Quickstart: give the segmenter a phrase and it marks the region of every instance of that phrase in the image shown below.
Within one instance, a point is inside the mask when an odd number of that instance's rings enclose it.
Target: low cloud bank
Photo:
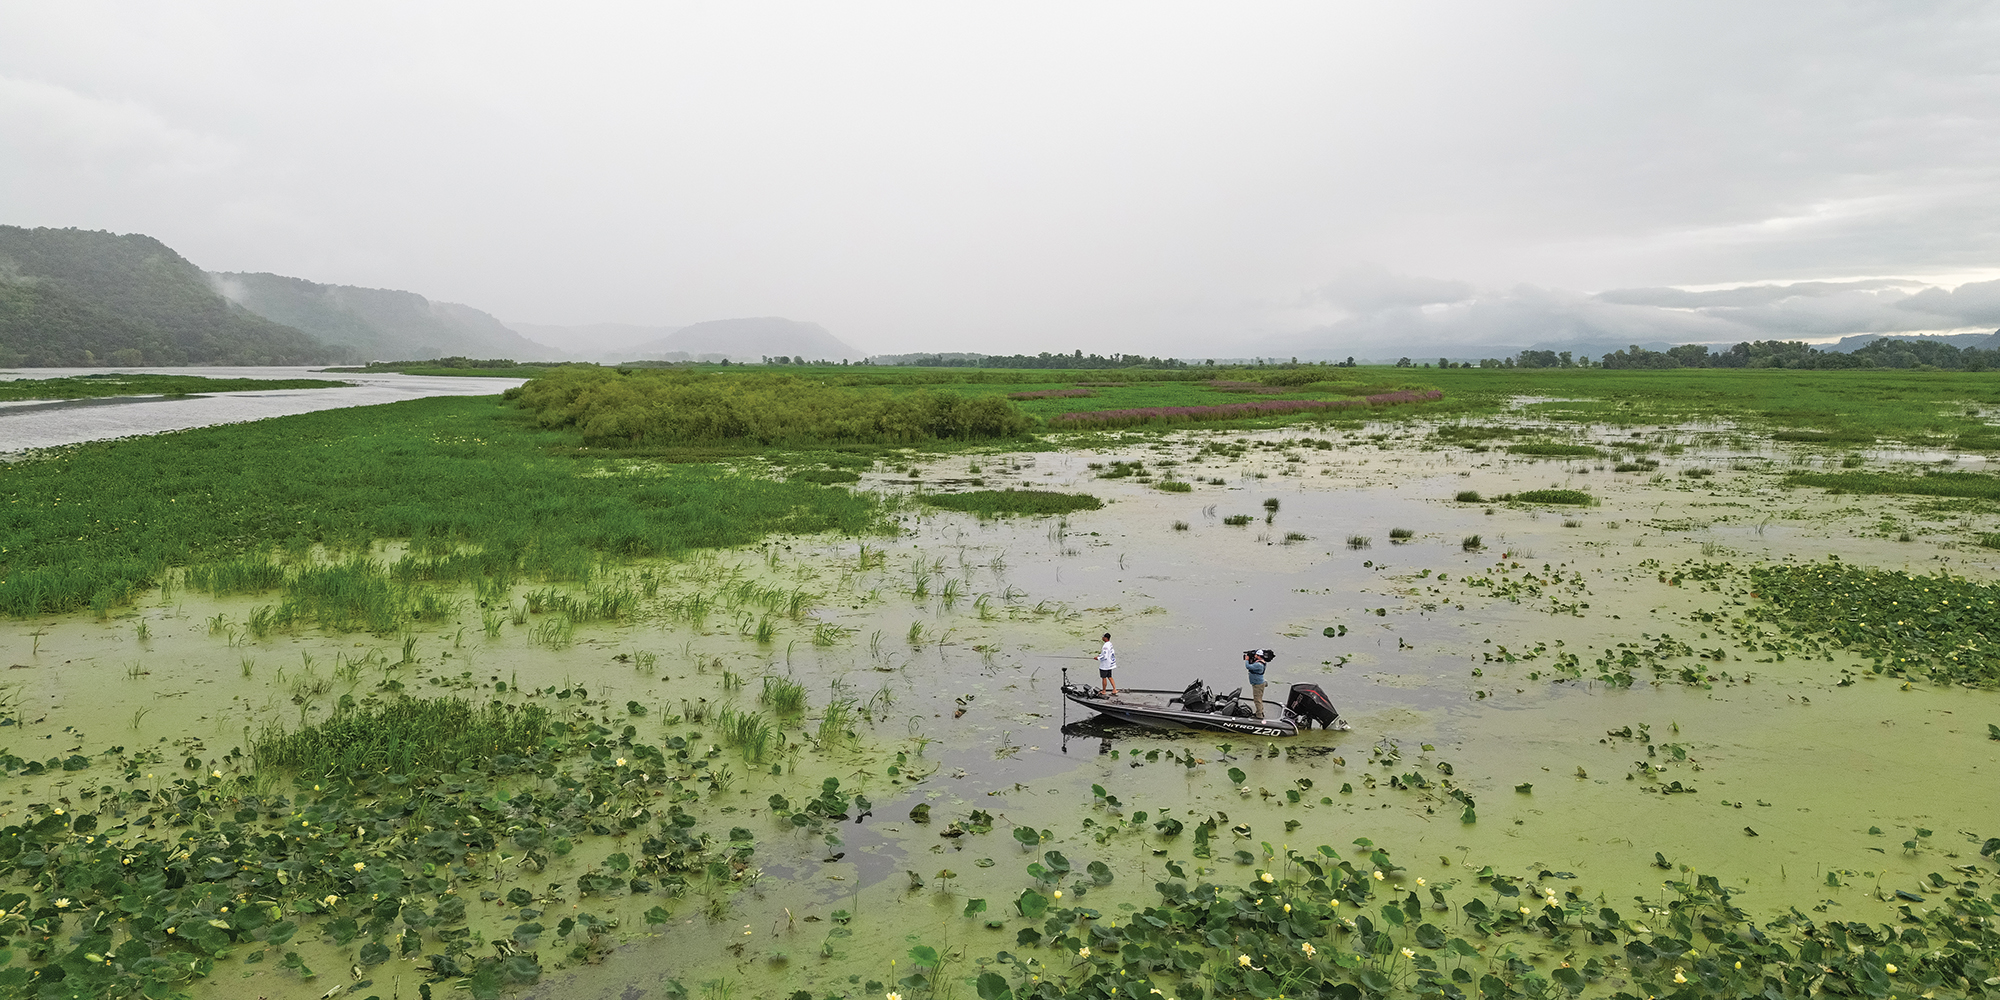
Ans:
[[[1885,335],[1989,330],[2000,325],[2000,280],[1967,283],[1949,289],[1916,281],[1879,279],[1768,284],[1699,291],[1665,287],[1617,289],[1591,294],[1527,285],[1485,291],[1459,281],[1398,275],[1379,269],[1355,269],[1308,294],[1307,305],[1336,315],[1328,322],[1274,343],[1272,352],[1312,358],[1397,355],[1465,358],[1529,348],[1568,349],[1591,354],[1631,344],[1723,344],[1767,340],[1823,342],[1856,335]]]

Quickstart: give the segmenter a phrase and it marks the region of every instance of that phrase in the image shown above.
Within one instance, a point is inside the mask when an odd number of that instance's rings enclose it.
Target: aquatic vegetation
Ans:
[[[402,698],[380,706],[347,708],[320,722],[294,731],[268,730],[253,743],[249,753],[258,766],[277,768],[311,778],[356,772],[407,774],[456,771],[462,764],[481,763],[500,754],[521,754],[534,750],[553,729],[548,711],[533,703],[510,710],[495,705],[477,709],[462,699],[448,697],[434,699]],[[302,681],[323,694],[327,688],[322,681]]]
[[[835,697],[828,702],[816,730],[817,739],[822,747],[837,747],[852,741],[855,737],[852,727],[855,719],[855,701],[846,697]]]
[[[879,525],[880,501],[851,490],[747,477],[718,467],[674,466],[630,476],[595,458],[549,458],[562,435],[535,429],[519,412],[474,398],[435,398],[68,447],[0,467],[0,509],[9,543],[0,557],[0,614],[16,616],[119,605],[186,565],[189,586],[227,594],[301,585],[305,621],[393,632],[395,608],[370,582],[331,579],[325,565],[282,568],[272,554],[295,546],[323,548],[352,577],[370,546],[384,539],[409,539],[416,559],[398,566],[404,582],[590,578],[601,556],[633,558],[752,543],[775,531],[870,533]]]
[[[1476,534],[1466,536],[1462,539],[1461,548],[1465,551],[1477,551],[1483,548],[1483,541],[1481,535]]]
[[[1262,400],[1254,402],[1207,406],[1162,406],[1113,410],[1075,411],[1060,414],[1049,419],[1051,429],[1090,427],[1134,426],[1152,423],[1199,422],[1357,410],[1433,401],[1443,397],[1443,392],[1434,390],[1402,390],[1375,394],[1358,399],[1316,400]]]
[[[1786,485],[1820,487],[1839,493],[1912,495],[2000,500],[2000,477],[1981,473],[1931,471],[1919,476],[1889,473],[1861,472],[1817,473],[1803,471],[1786,474]]]
[[[183,778],[134,784],[146,772],[168,770],[162,750],[111,748],[93,758],[77,754],[43,764],[0,754],[0,766],[12,773],[124,774],[123,792],[106,783],[82,809],[46,808],[0,832],[1,932],[11,940],[0,988],[11,994],[88,997],[181,995],[233,954],[250,963],[267,960],[303,981],[316,976],[293,943],[303,932],[360,958],[353,975],[396,956],[438,981],[456,978],[477,997],[540,978],[544,954],[569,962],[597,962],[610,950],[618,920],[583,908],[592,897],[683,893],[698,881],[726,910],[728,889],[753,882],[754,837],[738,827],[722,842],[680,807],[694,791],[683,776],[698,758],[680,736],[652,746],[589,724],[563,721],[535,701],[479,707],[446,697],[344,709],[324,722],[292,732],[266,731],[247,756],[259,765],[300,775],[293,797],[246,773],[240,750],[208,763],[189,755]],[[545,928],[525,912],[514,938],[542,949],[484,948],[466,903],[502,897],[483,872],[488,854],[504,843],[524,871],[538,872],[594,830],[635,834],[627,847],[575,878],[575,901]],[[533,893],[518,885],[504,895],[509,906],[557,906],[570,891],[559,882]],[[583,691],[537,692],[575,706]]]
[[[724,745],[738,749],[747,763],[763,763],[770,753],[782,749],[784,740],[782,732],[775,727],[769,718],[758,712],[742,712],[725,705],[717,711],[714,724]]]
[[[1456,502],[1467,503],[1478,503],[1483,502],[1483,498],[1479,492],[1475,490],[1465,490],[1458,492],[1454,498]]]
[[[1511,454],[1539,457],[1601,457],[1605,454],[1597,448],[1589,446],[1548,442],[1528,442],[1506,446],[1506,451]]]
[[[926,492],[920,499],[927,505],[989,517],[1012,514],[1039,515],[1054,515],[1102,508],[1102,500],[1086,494],[1008,488],[1003,490],[990,490],[943,494]]]
[[[1981,894],[1996,887],[1991,870],[1975,865],[1962,869],[1966,891],[1945,895],[1900,926],[1808,917],[1796,910],[1758,925],[1716,876],[1680,870],[1657,900],[1638,899],[1639,912],[1626,916],[1561,872],[1513,876],[1486,868],[1431,884],[1395,863],[1387,850],[1362,837],[1352,860],[1326,845],[1311,853],[1262,845],[1267,868],[1247,871],[1242,882],[1211,882],[1170,860],[1155,903],[1117,920],[1065,897],[1040,879],[1014,899],[1009,917],[989,919],[988,927],[1019,923],[1014,954],[1000,953],[975,982],[985,1000],[1061,1000],[1076,996],[1208,995],[1373,997],[1475,995],[1496,998],[1575,996],[1593,988],[1615,997],[1676,996],[1914,995],[1932,983],[1972,984],[1991,971],[2000,943]],[[913,991],[931,986],[936,954],[926,948],[900,986]],[[1073,863],[1050,851],[1061,872],[1035,862],[1059,884]],[[1997,838],[1985,841],[1982,859],[2000,849]]]
[[[1747,574],[1758,603],[1747,610],[1751,623],[1775,626],[1786,638],[1786,648],[1795,654],[1818,655],[1826,645],[1853,650],[1873,660],[1875,672],[1987,687],[2000,686],[2000,585],[1984,584],[1949,575],[1929,576],[1856,567],[1837,562],[1752,567]],[[1744,638],[1755,649],[1773,650],[1777,643],[1751,629]]]
[[[1368,536],[1362,535],[1349,535],[1346,540],[1346,544],[1349,549],[1364,549],[1370,547],[1372,543],[1372,539]]]
[[[1589,493],[1577,490],[1561,489],[1542,489],[1521,492],[1501,499],[1524,503],[1579,505],[1592,505],[1597,502]]]
[[[685,369],[622,370],[579,365],[557,368],[503,394],[533,414],[542,427],[576,429],[586,446],[695,445],[734,443],[812,447],[846,443],[905,444],[944,439],[969,440],[1016,437],[1028,431],[1033,421],[1012,402],[998,395],[965,396],[920,388],[893,394],[828,384],[787,374],[747,373],[726,375]]]
[[[759,703],[766,705],[777,715],[781,717],[801,715],[806,708],[806,697],[803,685],[789,678],[766,674],[762,682],[762,689],[759,695]]]

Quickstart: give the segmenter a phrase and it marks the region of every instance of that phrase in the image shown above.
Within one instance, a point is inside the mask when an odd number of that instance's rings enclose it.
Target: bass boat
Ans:
[[[1318,684],[1293,684],[1284,705],[1265,700],[1261,719],[1256,702],[1243,696],[1241,687],[1222,696],[1215,695],[1204,681],[1197,680],[1181,691],[1138,689],[1123,689],[1111,695],[1102,695],[1096,687],[1064,681],[1061,691],[1067,700],[1104,716],[1156,728],[1210,730],[1287,738],[1318,723],[1325,730],[1348,730],[1348,726]]]

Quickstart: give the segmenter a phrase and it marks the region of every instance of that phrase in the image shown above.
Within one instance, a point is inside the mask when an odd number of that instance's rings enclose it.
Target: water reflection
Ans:
[[[310,367],[187,367],[114,369],[89,368],[16,370],[0,372],[0,380],[60,378],[80,375],[129,374],[162,374],[225,378],[287,379],[314,378],[350,382],[350,386],[328,389],[255,390],[174,397],[158,396],[107,397],[81,400],[34,400],[0,404],[0,454],[78,443],[246,421],[345,407],[380,404],[433,396],[491,395],[523,383],[523,379],[414,376],[391,373],[331,374]]]

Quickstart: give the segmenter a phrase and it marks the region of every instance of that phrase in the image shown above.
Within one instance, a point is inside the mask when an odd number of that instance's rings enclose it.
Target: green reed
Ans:
[[[475,707],[460,698],[403,698],[383,705],[341,710],[326,720],[288,732],[272,727],[257,737],[250,750],[256,766],[278,768],[302,775],[352,775],[388,773],[454,772],[464,765],[479,766],[501,753],[521,754],[532,750],[555,730],[547,710],[535,705]]]

